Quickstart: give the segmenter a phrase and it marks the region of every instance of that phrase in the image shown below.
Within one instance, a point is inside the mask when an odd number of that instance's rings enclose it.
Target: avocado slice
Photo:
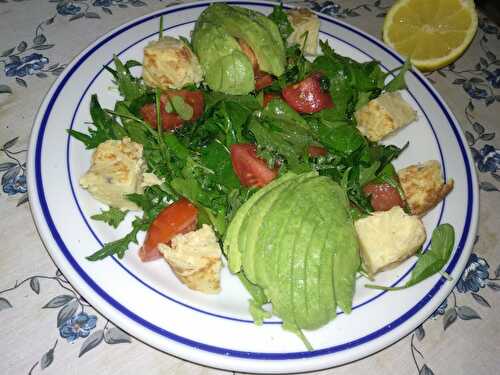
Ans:
[[[252,217],[251,222],[252,229],[247,232],[252,235],[248,237],[245,246],[245,253],[248,257],[248,262],[247,266],[254,277],[255,282],[264,288],[268,285],[266,269],[268,265],[276,243],[275,239],[279,238],[278,232],[285,227],[284,223],[289,216],[290,212],[293,207],[290,203],[289,198],[290,193],[304,180],[317,176],[316,171],[311,173],[303,174],[298,176],[287,184],[280,185],[284,188],[279,193],[275,188],[274,192],[278,192],[274,197],[266,209],[259,203],[259,207],[256,209],[257,215]],[[247,267],[244,271],[247,272]]]
[[[294,178],[288,180],[264,194],[249,210],[242,222],[242,227],[246,229],[238,234],[238,246],[239,250],[242,255],[242,264],[243,270],[249,281],[253,283],[257,283],[255,272],[256,271],[254,258],[255,254],[255,244],[257,241],[257,234],[262,225],[265,218],[273,204],[282,194],[282,192],[295,183],[298,178]]]
[[[241,267],[241,254],[238,247],[238,234],[240,231],[242,223],[251,207],[265,194],[288,180],[296,177],[296,174],[290,172],[279,178],[271,182],[271,183],[257,191],[239,208],[228,227],[224,241],[223,248],[224,252],[228,258],[228,262],[229,270],[233,273],[239,272]]]
[[[332,233],[333,239],[331,240],[337,244],[334,261],[334,284],[337,302],[340,308],[346,313],[350,313],[352,309],[352,302],[355,289],[355,277],[360,265],[359,248],[355,231],[351,220],[345,220],[341,225],[342,230],[336,231]]]
[[[330,225],[319,224],[315,229],[312,241],[309,245],[305,259],[305,288],[307,316],[308,320],[304,324],[304,328],[311,329],[317,328],[329,321],[328,309],[326,309],[320,298],[320,275],[321,255],[326,244],[327,236],[330,229]]]
[[[306,261],[319,262],[315,274],[310,275],[306,273],[306,286],[307,290],[312,292],[308,302],[306,298],[306,306],[310,306],[311,312],[309,312],[301,328],[313,329],[322,326],[335,317],[336,311],[335,292],[333,282],[333,245],[329,240],[329,233],[336,230],[335,226],[332,226],[332,219],[337,213],[338,208],[332,202],[332,192],[329,178],[321,176],[310,182],[310,186],[308,189],[309,204],[314,210],[314,215],[318,219],[320,227],[326,228],[322,236],[324,242],[322,247],[320,242],[315,248],[309,248]],[[316,289],[317,293],[313,290]]]
[[[294,205],[294,209],[291,217],[284,232],[280,237],[277,249],[279,253],[278,260],[278,268],[274,278],[273,285],[276,285],[275,292],[270,298],[273,305],[273,311],[282,318],[283,322],[292,327],[297,327],[294,314],[292,297],[293,277],[293,256],[296,242],[300,233],[300,229],[309,218],[306,215],[310,208],[306,199],[302,199],[307,192],[303,187],[308,182],[299,184],[297,188],[293,193],[290,203]]]
[[[333,281],[333,271],[334,273],[333,261],[335,246],[331,239],[331,233],[336,231],[335,219],[342,207],[338,202],[339,201],[332,183],[335,184],[330,178],[322,176],[318,178],[317,184],[313,194],[311,194],[312,203],[317,210],[317,214],[323,221],[326,230],[320,235],[324,236],[324,242],[319,253],[310,253],[307,260],[311,262],[312,274],[307,274],[306,285],[308,298],[308,307],[311,311],[310,314],[311,320],[308,327],[311,329],[317,328],[325,324],[336,316],[336,308],[335,291]]]
[[[326,315],[326,321],[333,320],[336,316],[336,292],[334,286],[334,267],[335,245],[332,241],[332,233],[336,231],[335,225],[330,224],[331,226],[326,239],[325,245],[322,250],[320,260],[319,285],[319,294],[321,303]]]
[[[295,241],[293,254],[292,267],[292,302],[295,321],[298,327],[307,329],[310,328],[310,321],[315,321],[318,317],[309,316],[307,308],[306,281],[307,283],[306,265],[309,249],[313,252],[318,251],[318,249],[310,248],[317,230],[326,224],[317,217],[317,209],[310,204],[309,210],[306,214],[307,220],[304,220],[302,226],[299,231],[297,240]]]
[[[351,313],[352,302],[355,286],[355,277],[360,265],[359,246],[357,236],[352,219],[350,214],[348,198],[344,190],[337,184],[331,180],[329,180],[333,193],[337,200],[337,207],[339,207],[336,214],[332,219],[332,226],[338,229],[330,233],[331,242],[334,247],[334,284],[335,294],[338,306],[346,313]]]

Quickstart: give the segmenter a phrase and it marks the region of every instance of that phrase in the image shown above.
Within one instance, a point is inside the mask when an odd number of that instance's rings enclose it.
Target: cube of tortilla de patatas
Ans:
[[[301,48],[304,47],[304,53],[310,55],[316,55],[317,53],[319,36],[320,21],[317,15],[305,8],[295,9],[288,11],[288,19],[293,28],[293,32],[289,36],[286,43],[290,46],[297,43]]]
[[[210,226],[204,224],[201,229],[184,234],[180,234],[174,237],[171,242],[171,247],[164,244],[159,244],[158,248],[180,281],[191,289],[205,293],[214,294],[220,292],[221,250],[214,233]]]
[[[355,227],[359,240],[362,260],[366,270],[370,276],[399,264],[402,261],[415,254],[415,253],[425,241],[426,237],[425,228],[419,217],[406,214],[401,207],[396,206],[388,211],[383,211],[375,212],[370,216],[360,219],[355,222]]]
[[[357,122],[357,127],[359,131],[371,141],[375,142],[379,141],[391,133],[403,127],[416,120],[416,111],[404,100],[399,92],[388,92],[381,95],[377,98],[369,101],[366,105],[357,110],[354,114]]]
[[[412,165],[397,171],[401,186],[405,194],[406,200],[412,214],[422,216],[438,204],[453,188],[454,184],[453,179],[445,183],[441,173],[441,166],[439,162],[435,160],[431,160],[422,164]]]

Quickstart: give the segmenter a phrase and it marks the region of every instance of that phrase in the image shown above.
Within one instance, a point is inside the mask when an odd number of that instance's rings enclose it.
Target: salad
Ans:
[[[190,40],[163,36],[161,23],[159,39],[146,45],[143,62],[114,60],[114,68],[106,66],[122,96],[112,109],[102,108],[96,94],[91,97],[90,112],[93,123],[86,133],[70,130],[70,134],[94,151],[89,171],[79,180],[82,187],[110,208],[91,217],[117,227],[131,210],[134,216],[130,233],[87,257],[92,262],[114,255],[122,258],[141,230],[147,235],[137,254],[144,262],[164,258],[180,281],[193,290],[215,294],[221,289],[219,274],[224,262],[251,294],[250,311],[257,324],[274,313],[283,320],[283,327],[297,334],[310,347],[301,330],[319,328],[335,318],[337,307],[348,314],[351,310],[356,278],[360,274],[369,278],[417,253],[419,259],[406,288],[443,269],[455,244],[453,228],[445,223],[433,231],[431,249],[419,254],[427,235],[420,217],[441,201],[453,188],[453,181],[443,182],[439,163],[433,160],[396,171],[392,163],[410,144],[400,147],[378,143],[381,139],[416,120],[416,113],[398,91],[405,89],[405,74],[411,66],[407,61],[397,72],[384,72],[376,61],[360,63],[339,54],[319,38],[319,19],[312,13],[303,9],[287,11],[277,5],[269,16],[247,9],[219,3],[209,6],[198,18]],[[141,65],[142,75],[133,74]]]

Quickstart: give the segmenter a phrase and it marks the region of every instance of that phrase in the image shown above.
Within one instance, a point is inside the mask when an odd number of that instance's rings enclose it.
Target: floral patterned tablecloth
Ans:
[[[156,350],[131,337],[98,313],[75,292],[53,263],[37,234],[29,208],[26,181],[26,154],[33,119],[44,96],[53,82],[75,55],[101,35],[127,21],[150,12],[179,2],[154,0],[0,0],[0,173],[1,179],[0,202],[0,374],[135,374],[223,374],[228,373],[186,362]],[[480,225],[473,251],[464,273],[453,291],[433,315],[410,335],[375,355],[350,364],[321,372],[329,374],[500,374],[500,248],[499,241],[500,217],[500,155],[498,138],[500,107],[500,29],[481,13],[478,32],[470,48],[455,64],[427,75],[455,113],[466,135],[477,168],[480,187]],[[301,1],[296,3],[344,20],[379,38],[384,14],[393,1],[381,0],[357,0],[353,1]]]

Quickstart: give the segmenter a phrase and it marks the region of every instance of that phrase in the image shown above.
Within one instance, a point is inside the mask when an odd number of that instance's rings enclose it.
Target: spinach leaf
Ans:
[[[412,272],[410,280],[405,285],[405,287],[410,287],[422,281],[440,271],[447,263],[453,249],[455,238],[454,228],[449,224],[441,224],[433,231],[430,248],[420,256]]]
[[[387,287],[369,284],[365,285],[367,288],[383,290],[398,290],[405,289],[414,285],[441,271],[448,261],[451,255],[454,246],[455,238],[454,228],[449,224],[444,224],[437,226],[434,230],[432,236],[430,248],[426,252],[419,255],[418,260],[411,274],[410,279],[406,284],[400,287]]]
[[[101,210],[101,213],[91,216],[92,219],[99,221],[103,221],[112,227],[117,228],[124,219],[126,215],[129,211],[127,210],[123,211],[117,208],[111,207],[106,211]]]
[[[303,160],[307,153],[308,146],[313,143],[312,133],[305,120],[297,113],[293,110],[283,101],[279,99],[274,99],[269,103],[265,109],[255,112],[249,125],[250,132],[254,135],[258,145],[268,153],[260,154],[268,161],[270,165],[274,165],[275,160],[274,157],[282,157],[284,161],[288,164],[289,170],[300,173],[310,169]]]
[[[337,127],[330,128],[324,127],[320,127],[318,134],[318,141],[326,147],[330,152],[337,154],[350,155],[364,145],[366,141],[365,140],[357,128],[349,124],[344,124]]]

